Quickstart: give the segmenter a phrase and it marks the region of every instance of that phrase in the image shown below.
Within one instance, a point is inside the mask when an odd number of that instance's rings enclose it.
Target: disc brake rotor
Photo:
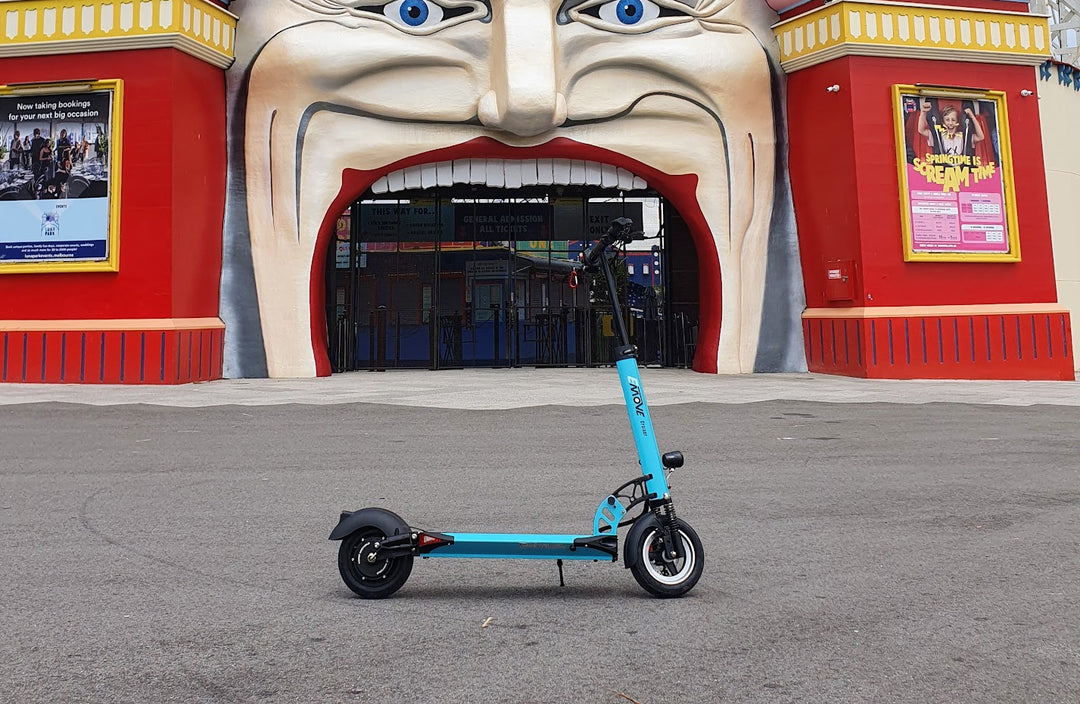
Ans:
[[[650,546],[649,553],[649,558],[653,565],[664,572],[666,576],[672,576],[678,573],[680,568],[673,559],[667,557],[667,552],[663,539],[658,535]]]

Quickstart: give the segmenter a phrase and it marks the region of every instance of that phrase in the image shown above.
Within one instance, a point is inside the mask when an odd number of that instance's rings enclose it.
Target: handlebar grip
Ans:
[[[586,267],[593,267],[600,256],[608,245],[608,244],[603,237],[590,246],[585,252],[582,259],[583,263]]]
[[[630,231],[633,225],[633,221],[629,218],[625,217],[621,217],[612,220],[606,233],[611,239],[611,241],[620,240],[624,242],[629,241],[630,235]]]
[[[592,245],[585,252],[582,259],[585,266],[589,267],[593,266],[605,250],[615,241],[626,242],[630,241],[630,231],[634,222],[629,218],[621,217],[612,220],[606,232]]]

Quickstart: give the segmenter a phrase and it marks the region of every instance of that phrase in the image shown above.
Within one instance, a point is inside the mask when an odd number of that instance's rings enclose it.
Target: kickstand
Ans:
[[[562,559],[558,559],[557,564],[559,572],[560,583],[560,587],[565,587],[563,572],[563,563]]]

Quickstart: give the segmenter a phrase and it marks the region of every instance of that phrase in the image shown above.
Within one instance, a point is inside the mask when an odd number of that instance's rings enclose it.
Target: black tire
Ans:
[[[705,555],[701,541],[691,526],[682,520],[677,520],[678,531],[681,537],[684,557],[674,561],[665,559],[664,543],[659,526],[652,526],[642,532],[635,544],[628,545],[628,549],[637,559],[631,567],[632,574],[641,587],[655,596],[666,598],[680,597],[690,591],[698,581],[703,571]]]
[[[383,541],[387,537],[382,529],[374,526],[362,526],[341,541],[338,556],[338,565],[341,576],[346,585],[360,597],[368,599],[381,599],[391,595],[403,586],[410,575],[413,563],[413,555],[370,561],[367,557],[375,551],[374,544]]]

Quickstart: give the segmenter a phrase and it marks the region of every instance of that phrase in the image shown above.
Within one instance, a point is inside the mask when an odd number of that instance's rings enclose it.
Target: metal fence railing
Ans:
[[[334,372],[364,369],[413,368],[443,369],[473,366],[591,366],[613,364],[615,332],[611,309],[603,306],[530,310],[516,307],[487,309],[481,314],[446,313],[428,309],[396,309],[384,307],[359,312],[353,317],[341,315],[328,327],[328,350]],[[692,363],[697,326],[681,313],[666,320],[657,316],[644,316],[626,312],[625,324],[638,351],[638,359],[642,365],[688,366]]]

